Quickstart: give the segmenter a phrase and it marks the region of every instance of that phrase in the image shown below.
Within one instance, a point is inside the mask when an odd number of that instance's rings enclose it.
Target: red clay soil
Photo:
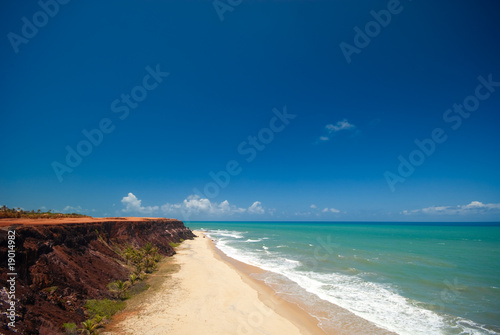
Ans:
[[[121,254],[120,250],[130,245],[139,248],[150,242],[157,247],[160,253],[166,256],[172,256],[175,252],[170,243],[179,243],[181,239],[191,239],[195,236],[181,221],[170,219],[146,218],[64,218],[60,219],[0,219],[0,283],[4,289],[8,287],[8,273],[13,272],[7,268],[9,231],[15,230],[15,257],[16,287],[15,298],[11,299],[5,290],[0,290],[0,333],[8,335],[13,334],[64,334],[63,323],[80,323],[88,318],[83,307],[87,300],[109,298],[113,297],[106,286],[114,280],[126,280],[131,272]],[[6,312],[10,302],[14,300],[16,308],[16,328],[9,327]]]
[[[38,219],[12,218],[6,218],[0,219],[0,227],[4,227],[22,225],[55,225],[73,223],[90,223],[101,222],[124,221],[137,221],[154,220],[158,220],[158,218],[128,217],[119,217],[97,218],[81,217],[83,218],[66,218],[46,219],[42,218]],[[162,219],[165,220],[173,220],[171,219]]]

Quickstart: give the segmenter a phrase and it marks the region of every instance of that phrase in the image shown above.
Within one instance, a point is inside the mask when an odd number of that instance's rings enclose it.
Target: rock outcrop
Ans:
[[[110,218],[97,221],[91,219],[86,222],[49,224],[23,225],[0,228],[0,283],[2,287],[0,294],[0,322],[2,326],[0,333],[8,335],[13,334],[63,334],[62,323],[73,322],[78,324],[86,319],[83,306],[88,299],[97,299],[110,298],[111,294],[107,288],[108,283],[117,280],[126,280],[131,272],[120,252],[127,246],[142,247],[149,241],[156,247],[162,255],[171,256],[176,253],[169,243],[178,243],[183,239],[191,239],[195,236],[181,221],[170,219],[130,219]],[[16,314],[15,328],[8,327],[7,310],[8,306],[8,273],[14,272],[8,269],[8,230],[15,230],[15,258],[16,288],[15,292]]]

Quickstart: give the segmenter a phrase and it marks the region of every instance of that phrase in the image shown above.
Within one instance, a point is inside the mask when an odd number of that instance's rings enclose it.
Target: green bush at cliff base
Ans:
[[[84,306],[89,314],[89,318],[91,319],[95,317],[105,317],[109,319],[112,315],[124,309],[126,305],[124,301],[117,301],[106,299],[100,300],[88,300]]]
[[[127,298],[127,292],[131,285],[130,281],[124,281],[118,280],[108,284],[108,289],[116,295],[116,297],[123,300]]]
[[[171,242],[168,244],[173,248],[177,247],[181,244],[179,243],[177,243]]]
[[[77,333],[77,325],[74,323],[65,323],[64,322],[63,327],[65,330],[67,335],[76,335]]]

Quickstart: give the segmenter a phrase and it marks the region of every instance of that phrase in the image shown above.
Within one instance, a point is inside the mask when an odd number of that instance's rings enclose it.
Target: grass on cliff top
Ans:
[[[40,208],[36,212],[33,210],[28,211],[20,208],[14,209],[16,208],[11,209],[5,206],[0,207],[0,219],[5,218],[16,218],[39,219],[44,219],[67,218],[81,218],[86,217],[90,218],[90,216],[74,213],[69,214],[63,213],[54,213],[50,210],[46,212],[41,212]]]

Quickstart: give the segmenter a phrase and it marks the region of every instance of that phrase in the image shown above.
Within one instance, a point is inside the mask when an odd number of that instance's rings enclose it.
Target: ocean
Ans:
[[[500,334],[500,223],[397,223],[367,222],[359,223],[337,222],[185,222],[190,229],[204,230],[220,250],[234,259],[267,270],[260,278],[283,298],[296,303],[320,321],[320,326],[328,332],[337,329],[347,329],[346,333],[357,334],[373,334],[375,330],[355,320],[362,318],[377,329],[375,333],[424,334]]]

